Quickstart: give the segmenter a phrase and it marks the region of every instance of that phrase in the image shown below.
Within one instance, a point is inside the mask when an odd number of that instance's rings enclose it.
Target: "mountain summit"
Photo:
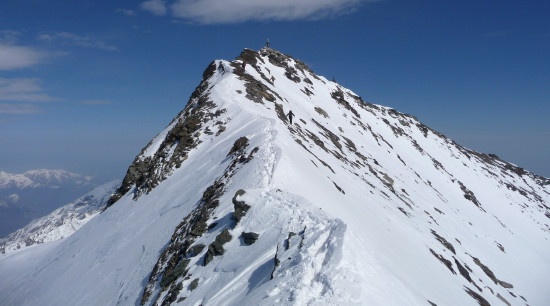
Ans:
[[[303,62],[268,47],[257,51],[246,49],[233,61],[218,60],[211,62],[183,111],[143,149],[130,166],[122,184],[108,201],[108,208],[68,238],[54,245],[46,244],[0,258],[0,304],[34,304],[249,305],[352,305],[544,305],[550,298],[545,285],[550,282],[550,181],[498,158],[464,148],[410,116],[387,107],[367,103],[351,91],[312,72]],[[31,259],[27,265],[19,263],[23,255]],[[296,115],[292,123],[287,115],[290,110]]]

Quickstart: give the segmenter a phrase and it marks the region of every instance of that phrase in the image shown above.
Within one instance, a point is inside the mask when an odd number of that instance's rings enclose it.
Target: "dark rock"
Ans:
[[[318,122],[316,120],[312,119],[313,122],[323,131],[321,134],[331,141],[340,151],[341,152],[343,153],[342,148],[342,146],[339,141],[340,141],[340,138],[335,134],[333,132],[326,128]]]
[[[513,288],[513,285],[504,281],[499,280],[499,284],[503,287],[508,289]]]
[[[287,238],[284,242],[284,247],[285,251],[289,249],[290,245],[290,241],[291,237],[295,236],[297,234],[295,233],[291,231],[291,233],[290,231]]]
[[[500,250],[504,253],[506,253],[505,250],[505,248],[499,243],[495,241],[495,242]]]
[[[295,64],[295,68],[301,71],[304,72],[308,71],[308,72],[312,73],[312,77],[319,79],[307,65],[301,61],[293,58],[291,55],[285,54],[273,49],[269,48],[264,48],[259,52],[263,56],[267,56],[270,63],[278,67],[285,68],[294,68],[290,64],[291,60],[294,60]],[[311,84],[311,81],[307,82]]]
[[[326,152],[329,153],[329,152],[324,143],[319,137],[310,131],[306,129],[306,135],[318,146]]]
[[[217,67],[215,61],[212,61],[203,73],[203,80],[205,80],[211,77],[215,72]]]
[[[288,120],[283,109],[283,106],[281,104],[275,103],[275,110],[279,119],[284,122],[286,122]]]
[[[432,230],[431,231],[432,233],[441,244],[452,252],[456,255],[456,252],[454,246],[449,242],[445,239],[439,235],[438,234],[436,231]]]
[[[163,303],[161,304],[164,306],[170,305],[171,303],[175,302],[177,298],[177,294],[174,292],[169,292],[166,297]]]
[[[243,232],[241,235],[243,241],[246,245],[250,245],[254,244],[259,237],[259,234],[252,232]]]
[[[199,279],[198,278],[194,279],[190,284],[189,287],[190,291],[192,291],[197,288],[199,283]]]
[[[180,276],[184,274],[186,268],[190,261],[189,259],[183,259],[175,268],[171,270],[166,272],[160,283],[160,286],[163,287],[169,284]]]
[[[333,183],[334,185],[337,189],[339,191],[343,194],[345,194],[345,191],[339,186],[334,182]]]
[[[215,222],[211,224],[208,226],[208,231],[210,231],[215,228],[218,224],[219,223]]]
[[[208,251],[205,255],[204,259],[203,266],[205,266],[210,262],[213,260],[213,254],[212,254],[209,252]]]
[[[226,127],[222,125],[220,125],[219,128],[218,133],[217,131],[216,136],[218,136],[226,130]]]
[[[344,92],[340,89],[336,90],[331,93],[331,97],[339,104],[343,106],[345,108],[353,113],[356,117],[360,118],[360,116],[358,112],[351,106],[349,102],[345,100],[344,96]]]
[[[498,293],[497,294],[497,298],[498,298],[508,306],[511,306],[511,303],[506,300],[503,296]]]
[[[286,70],[285,75],[288,79],[293,81],[296,83],[302,82],[301,81],[300,77],[297,76],[297,70],[292,67],[286,67]]]
[[[276,252],[274,258],[274,267],[271,274],[270,279],[272,279],[274,278],[274,274],[276,269],[279,265],[280,264],[280,260],[278,259],[279,245],[277,245],[276,250]]]
[[[480,306],[491,306],[489,302],[484,298],[480,295],[474,291],[467,287],[464,287],[466,292],[473,298],[477,301]]]
[[[450,261],[446,259],[441,255],[438,254],[430,248],[430,252],[442,263],[454,274],[456,274],[456,273],[453,268],[452,265],[451,261]]]
[[[201,253],[205,246],[204,244],[197,244],[190,248],[188,254],[189,257],[194,257]]]
[[[264,98],[268,101],[273,102],[276,100],[274,95],[278,95],[264,84],[256,79],[249,75],[242,76],[245,80],[246,93],[247,93],[245,97],[250,100],[256,103],[264,104]]]
[[[204,260],[204,266],[206,266],[213,258],[213,256],[216,256],[223,255],[225,252],[223,245],[228,242],[232,239],[232,237],[229,232],[230,231],[226,229],[220,233],[215,239],[215,241],[211,243],[208,247],[208,250]]]
[[[472,283],[472,280],[468,272],[460,263],[456,258],[454,258],[455,264],[456,264],[461,275],[471,283]]]
[[[248,145],[248,138],[244,137],[241,137],[235,141],[233,146],[229,152],[226,156],[229,156],[238,151],[244,148]]]
[[[315,111],[320,115],[322,115],[326,118],[330,118],[325,110],[319,107],[315,106]]]
[[[232,200],[232,202],[234,206],[234,217],[237,222],[238,223],[241,219],[244,216],[251,206],[246,204],[244,201],[239,201],[238,202],[237,197],[242,195],[246,192],[245,191],[241,189],[242,190],[238,190]]]
[[[183,288],[183,284],[180,282],[175,288],[168,293],[165,299],[162,304],[163,305],[169,305],[174,302],[175,302],[179,294]]]
[[[398,207],[398,208],[405,216],[410,217],[412,216],[402,207]]]
[[[473,192],[466,187],[461,181],[457,181],[460,186],[461,189],[464,193],[464,198],[465,198],[473,203],[484,212],[486,211],[482,208],[482,207],[480,202],[478,201]]]
[[[299,232],[300,237],[301,235],[300,245],[299,243],[299,247],[301,250],[304,244],[305,234],[305,232],[307,228],[307,225],[306,227],[305,225],[303,230]]]
[[[495,284],[498,284],[499,281],[498,280],[492,271],[486,266],[477,258],[473,257],[474,263],[479,266],[490,279],[494,281]]]
[[[214,242],[210,245],[209,250],[212,250],[214,255],[223,255],[225,251],[223,247],[224,244],[228,242],[232,239],[232,237],[229,232],[230,231],[226,229],[220,233],[216,238]]]
[[[255,67],[259,58],[259,53],[256,52],[256,51],[249,49],[244,49],[241,53],[236,59],[239,60],[241,60],[247,63],[247,65],[250,65]]]
[[[203,220],[196,220],[191,229],[190,234],[197,237],[202,235],[206,231],[208,227],[205,221]]]

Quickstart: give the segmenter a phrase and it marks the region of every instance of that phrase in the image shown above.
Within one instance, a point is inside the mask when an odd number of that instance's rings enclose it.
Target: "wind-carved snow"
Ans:
[[[107,210],[55,247],[42,246],[31,248],[41,255],[33,259],[32,267],[13,268],[19,257],[28,256],[26,251],[0,259],[0,275],[18,275],[8,283],[0,280],[0,304],[72,304],[293,305],[479,305],[545,305],[550,298],[544,285],[550,281],[550,181],[492,156],[468,150],[421,123],[414,117],[383,106],[370,104],[349,90],[312,72],[304,63],[266,47],[258,52],[246,49],[235,61],[212,61],[184,111],[139,154]],[[286,115],[291,110],[296,116],[291,125]]]

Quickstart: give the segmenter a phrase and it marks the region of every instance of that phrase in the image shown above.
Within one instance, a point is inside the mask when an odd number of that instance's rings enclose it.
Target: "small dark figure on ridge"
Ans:
[[[293,112],[291,111],[293,110],[290,110],[287,115],[289,119],[290,123],[291,125],[292,123],[293,117],[295,116]]]

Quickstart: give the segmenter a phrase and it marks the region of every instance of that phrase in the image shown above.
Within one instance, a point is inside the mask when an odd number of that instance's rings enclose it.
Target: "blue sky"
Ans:
[[[471,149],[494,154],[538,174],[550,177],[550,37],[550,1],[473,0],[453,1],[398,0],[363,1],[357,0],[282,0],[278,1],[246,0],[93,1],[73,0],[4,0],[0,5],[0,171],[19,172],[39,168],[59,168],[104,179],[121,178],[136,155],[184,106],[207,66],[214,59],[234,59],[243,48],[260,49],[268,37],[274,48],[304,61],[317,73],[336,80],[370,102],[385,105],[416,116],[424,123]]]

